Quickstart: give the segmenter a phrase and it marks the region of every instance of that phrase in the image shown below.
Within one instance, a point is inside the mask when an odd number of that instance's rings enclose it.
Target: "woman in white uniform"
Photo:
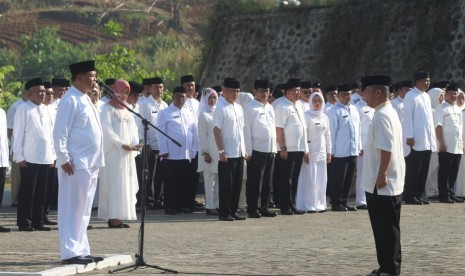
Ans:
[[[213,215],[217,216],[218,214],[217,208],[219,208],[218,189],[218,163],[219,155],[213,132],[213,113],[215,109],[218,98],[217,92],[211,88],[203,89],[200,101],[198,125],[199,155],[198,168],[198,172],[203,172],[205,193],[206,213],[208,215]]]
[[[124,223],[120,220],[136,220],[136,194],[138,190],[138,182],[135,161],[135,157],[142,145],[139,144],[138,132],[133,115],[115,100],[111,100],[103,106],[100,115],[103,133],[104,149],[104,156],[107,161],[105,167],[101,169],[99,175],[100,183],[98,211],[98,218],[108,220],[108,226],[111,228],[127,228],[130,226]],[[113,86],[118,98],[125,103],[130,91],[130,87],[129,83],[123,80],[117,80]]]
[[[331,137],[330,133],[329,120],[327,116],[324,112],[324,101],[323,96],[319,93],[312,93],[309,101],[311,106],[309,110],[304,113],[305,120],[307,125],[307,140],[310,156],[310,162],[307,164],[303,163],[299,177],[296,198],[296,208],[299,210],[304,210],[310,213],[318,212],[322,212],[326,210],[327,163],[331,162]]]
[[[437,151],[431,153],[428,175],[425,186],[425,194],[426,198],[437,198],[439,194],[438,185],[438,171],[439,165]],[[434,114],[435,108],[443,102],[444,98],[444,90],[437,88],[433,88],[428,91],[428,95],[430,96],[431,101],[432,113]],[[433,119],[435,120],[434,115]],[[436,125],[436,122],[433,123]]]

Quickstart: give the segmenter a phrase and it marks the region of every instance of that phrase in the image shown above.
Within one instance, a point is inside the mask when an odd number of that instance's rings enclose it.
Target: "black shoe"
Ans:
[[[205,205],[196,201],[195,200],[194,206],[197,207],[204,208],[205,206]]]
[[[353,206],[350,206],[346,204],[343,204],[343,205],[347,210],[348,211],[357,211],[357,208]]]
[[[37,231],[51,231],[51,228],[50,227],[40,226],[39,227],[35,227],[33,228]]]
[[[362,205],[356,206],[357,209],[367,210],[368,208],[366,204]]]
[[[447,203],[451,204],[455,203],[455,201],[448,197],[449,198],[443,198],[439,199],[439,202],[442,203]]]
[[[206,210],[206,214],[208,215],[217,216],[219,215],[218,211],[215,209],[204,209]]]
[[[308,212],[306,213],[313,214],[317,212],[318,211],[314,210],[310,210],[305,212]]]
[[[44,219],[44,225],[56,225],[59,223],[52,221],[51,221],[48,219]]]
[[[251,218],[261,218],[262,216],[260,212],[256,210],[255,211],[249,212],[248,213],[248,217]]]
[[[325,213],[327,211],[325,210],[320,210],[316,212],[320,213]]]
[[[35,230],[33,227],[18,227],[19,231],[31,232]]]
[[[423,205],[427,205],[430,204],[430,201],[428,201],[420,197],[416,197],[417,200],[421,202],[422,202]]]
[[[348,211],[348,209],[344,206],[339,204],[335,204],[334,206],[333,204],[331,210],[334,211],[338,212],[343,211]]]
[[[222,221],[234,221],[235,219],[231,216],[229,215],[225,216],[219,215],[219,220]]]
[[[281,210],[281,215],[293,215],[294,213],[292,210],[288,209],[286,210]]]
[[[306,211],[299,210],[295,209],[294,211],[293,209],[293,213],[297,215],[302,215],[306,213]]]
[[[170,215],[175,215],[180,213],[181,212],[176,209],[165,209],[165,214]]]
[[[79,264],[86,265],[94,262],[93,259],[87,258],[81,256],[77,256],[69,259],[61,260],[62,264]]]
[[[192,213],[195,211],[189,208],[181,208],[180,211],[184,213]]]
[[[98,211],[98,207],[92,207],[92,211]]]
[[[240,216],[236,213],[236,214],[232,215],[232,217],[236,220],[246,220],[246,217]]]
[[[192,212],[200,211],[202,211],[206,208],[202,206],[203,207],[198,206],[194,206],[192,210],[194,211]]]
[[[87,228],[87,230],[93,230],[94,229],[93,225],[88,225]]]
[[[11,229],[10,228],[6,228],[2,226],[0,226],[0,232],[3,233],[11,232]]]
[[[435,200],[439,199],[439,196],[437,195],[433,195],[426,198],[428,199]]]
[[[423,202],[420,201],[416,198],[414,197],[410,199],[405,199],[405,204],[408,205],[423,205]]]
[[[452,200],[457,203],[463,203],[464,201],[465,200],[454,195],[452,195],[450,196],[451,200]]]
[[[104,258],[103,257],[89,255],[85,256],[86,259],[90,259],[94,261],[92,262],[96,262],[96,263],[104,260]]]
[[[264,209],[266,210],[261,210],[261,212],[260,212],[263,218],[264,217],[276,217],[277,215],[277,213],[275,212],[269,212],[271,211]]]

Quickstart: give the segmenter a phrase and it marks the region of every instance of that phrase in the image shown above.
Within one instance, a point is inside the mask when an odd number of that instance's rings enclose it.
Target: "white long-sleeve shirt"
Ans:
[[[245,122],[244,131],[245,147],[248,155],[252,155],[252,150],[267,153],[273,152],[273,153],[277,152],[276,139],[276,130],[274,108],[268,103],[263,104],[255,99],[247,104],[244,110],[244,124]]]
[[[364,146],[367,138],[369,127],[371,123],[374,113],[374,109],[368,106],[367,106],[366,102],[361,99],[354,105],[358,108],[359,112],[361,129],[361,135],[362,149]]]
[[[13,158],[15,162],[25,161],[30,163],[41,164],[52,164],[55,159],[53,149],[52,126],[52,121],[47,107],[43,104],[37,105],[29,101],[17,106],[13,129],[13,133],[15,137],[15,142],[13,148]]]
[[[327,115],[323,113],[319,115],[316,115],[307,110],[304,115],[307,127],[307,140],[311,161],[315,162],[320,161],[326,161],[327,155],[329,153],[331,153],[331,138],[329,122]]]
[[[139,106],[141,116],[148,120],[152,124],[156,126],[157,124],[157,119],[160,111],[164,109],[168,108],[167,103],[162,100],[158,102],[151,96],[150,96],[143,101]],[[157,132],[153,127],[149,126],[147,136],[148,144],[152,150],[159,150],[159,146]]]
[[[157,132],[160,149],[160,155],[168,153],[166,159],[173,160],[190,160],[194,158],[198,150],[197,131],[197,120],[194,113],[184,105],[181,109],[172,104],[168,108],[161,110],[158,116],[157,127],[182,145],[181,148],[175,144],[164,135],[158,132]]]
[[[275,107],[275,112],[276,128],[282,128],[284,133],[285,146],[286,146],[288,152],[308,152],[307,138],[307,134],[306,125],[303,112],[299,104],[295,104],[286,98],[285,98]]]
[[[190,109],[194,114],[195,118],[199,118],[198,117],[199,108],[200,104],[198,100],[194,98],[186,98],[186,100],[184,106],[186,108]],[[197,120],[196,123],[197,125]]]
[[[442,129],[442,134],[445,146],[446,146],[446,152],[454,154],[463,154],[463,142],[462,138],[463,134],[463,124],[462,111],[458,106],[449,104],[446,100],[444,102],[436,107],[434,116],[435,116],[436,127],[441,125]]]
[[[402,125],[403,117],[403,113],[404,105],[403,101],[405,100],[399,96],[397,96],[397,97],[392,100],[391,99],[391,104],[394,109],[395,109],[397,114],[398,114],[399,118],[399,119]]]
[[[407,138],[414,138],[414,144],[413,149],[417,151],[431,150],[433,152],[437,150],[433,116],[431,106],[431,101],[429,95],[415,87],[407,93],[404,99],[404,105],[402,125],[403,127],[404,143],[406,143]],[[407,144],[404,153],[406,157],[410,152],[410,148]]]
[[[57,156],[57,167],[71,161],[74,169],[86,169],[104,166],[103,141],[102,130],[99,118],[99,112],[93,104],[87,94],[80,91],[76,88],[73,85],[61,99],[58,106],[57,115],[53,132],[54,145]]]
[[[244,157],[246,152],[245,150],[244,133],[243,129],[244,127],[244,121],[243,110],[241,106],[237,103],[231,103],[224,99],[222,104],[217,106],[213,114],[213,125],[221,130],[221,136],[225,154],[229,158],[233,158]]]
[[[23,103],[24,103],[23,99],[19,99],[10,106],[7,112],[7,121],[6,126],[7,124],[7,129],[13,129],[14,123],[15,114],[18,106]],[[13,151],[14,139],[14,135],[12,135],[10,141],[10,153],[14,152]]]
[[[338,102],[336,105],[331,108],[327,115],[328,115],[330,123],[332,150],[333,157],[339,157],[358,156],[362,149],[361,136],[360,118],[358,109],[353,105],[346,106]]]
[[[7,123],[6,114],[4,110],[0,108],[0,167],[9,167],[9,150],[8,146],[7,129]]]

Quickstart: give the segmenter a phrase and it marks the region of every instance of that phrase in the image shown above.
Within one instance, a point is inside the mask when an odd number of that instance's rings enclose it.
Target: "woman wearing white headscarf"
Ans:
[[[459,88],[458,90],[457,99],[456,103],[458,107],[462,110],[464,110],[465,108],[465,103],[464,105],[465,97],[465,93]]]
[[[317,212],[322,212],[326,210],[327,163],[331,162],[331,137],[330,133],[329,120],[327,116],[324,112],[324,97],[319,93],[313,93],[309,99],[310,109],[303,114],[307,125],[307,135],[310,158],[310,162],[307,164],[303,163],[299,177],[296,198],[296,209],[300,210],[304,210],[310,213]]]
[[[199,110],[198,129],[199,151],[198,172],[203,172],[205,193],[206,213],[208,215],[218,215],[217,207],[219,207],[218,190],[218,185],[219,181],[218,176],[218,163],[219,155],[213,132],[213,113],[215,109],[218,98],[217,92],[211,88],[204,88],[201,95]]]
[[[431,154],[428,175],[425,186],[425,196],[428,198],[437,198],[439,194],[438,185],[438,173],[439,165],[437,151],[436,151]],[[431,101],[432,113],[434,114],[436,107],[442,103],[444,99],[444,90],[437,88],[433,88],[428,91],[428,95],[430,96]],[[434,123],[436,127],[436,121],[433,115]]]

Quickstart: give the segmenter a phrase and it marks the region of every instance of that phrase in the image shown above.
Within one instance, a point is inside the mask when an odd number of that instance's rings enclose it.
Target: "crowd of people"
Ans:
[[[20,231],[48,231],[58,223],[48,220],[50,206],[57,206],[62,258],[63,263],[87,263],[98,261],[100,257],[91,256],[86,233],[97,188],[98,219],[107,220],[110,228],[127,228],[126,220],[136,220],[136,210],[144,200],[148,209],[163,209],[166,215],[203,211],[224,221],[277,216],[272,207],[279,208],[281,215],[298,215],[327,211],[326,196],[330,196],[331,211],[345,212],[368,208],[377,246],[381,252],[383,239],[377,239],[375,225],[381,223],[378,216],[391,216],[388,220],[398,233],[388,233],[399,254],[390,254],[400,258],[399,228],[400,204],[429,205],[432,198],[442,203],[461,203],[465,194],[465,161],[460,159],[464,151],[464,94],[455,83],[444,81],[431,84],[428,72],[416,71],[413,81],[407,80],[392,84],[390,78],[382,76],[365,77],[353,84],[328,85],[323,91],[319,81],[305,81],[290,79],[285,83],[274,85],[268,80],[255,79],[252,93],[242,92],[240,80],[226,77],[221,85],[201,88],[192,75],[183,76],[172,92],[172,104],[161,99],[165,90],[161,77],[146,78],[142,82],[108,79],[98,85],[94,60],[70,65],[71,81],[57,77],[50,82],[37,78],[27,81],[22,97],[5,112],[0,109],[0,188],[3,193],[8,156],[12,155],[12,200],[17,209],[17,224]],[[205,205],[196,201],[200,172],[204,178]],[[351,188],[355,193],[355,206],[347,204]],[[395,275],[400,267],[400,259],[397,266],[387,269]],[[144,121],[129,111],[127,107],[140,114]],[[247,217],[240,213],[240,208],[246,208]],[[379,209],[395,210],[388,215]],[[144,129],[148,137],[144,147]],[[384,195],[390,199],[380,203]]]

